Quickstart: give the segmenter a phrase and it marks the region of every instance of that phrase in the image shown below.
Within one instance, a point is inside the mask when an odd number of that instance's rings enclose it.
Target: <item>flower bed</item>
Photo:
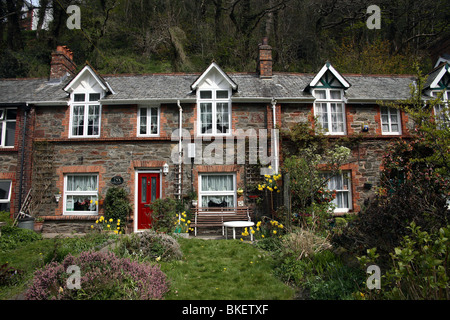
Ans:
[[[141,300],[156,300],[163,299],[168,290],[167,276],[160,270],[159,266],[153,266],[149,264],[134,262],[129,259],[119,258],[113,253],[89,252],[83,252],[77,257],[70,255],[66,257],[62,263],[53,262],[35,272],[34,280],[24,297],[29,300],[120,300],[124,299]],[[69,278],[73,275],[67,272],[68,266],[78,266],[80,270],[80,289],[69,289],[71,283]]]

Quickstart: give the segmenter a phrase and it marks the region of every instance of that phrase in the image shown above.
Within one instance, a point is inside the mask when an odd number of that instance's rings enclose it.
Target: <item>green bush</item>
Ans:
[[[176,222],[178,221],[178,214],[184,211],[182,203],[180,201],[170,198],[166,198],[162,199],[157,199],[150,204],[151,215],[152,219],[152,229],[156,231],[169,233],[174,231]]]
[[[414,223],[409,225],[410,235],[404,236],[400,246],[396,247],[390,254],[392,260],[391,267],[381,279],[382,289],[378,292],[367,292],[364,296],[370,299],[395,299],[418,300],[450,300],[450,225],[435,232],[431,232],[421,231],[422,228]],[[375,254],[376,249],[368,250],[369,257],[365,256],[359,258],[362,264],[375,263],[379,256]]]
[[[180,246],[174,238],[166,234],[156,232],[150,229],[140,233],[135,233],[121,238],[115,250],[119,256],[130,256],[144,260],[158,260],[167,261],[175,259],[181,259],[182,255]]]
[[[309,295],[309,299],[318,300],[338,300],[351,299],[354,292],[358,290],[358,286],[364,278],[364,273],[357,269],[351,268],[345,265],[335,254],[328,250],[317,253],[308,258],[298,259],[291,255],[287,255],[279,266],[275,270],[276,274],[286,281],[288,281],[303,289]]]
[[[2,227],[2,234],[0,238],[0,250],[5,251],[14,249],[19,246],[35,241],[42,239],[42,235],[37,233],[32,230],[9,226]]]
[[[127,218],[132,211],[132,207],[130,203],[128,194],[123,188],[117,187],[110,187],[107,192],[104,200],[105,210],[105,219],[107,220],[111,219],[116,220],[120,219],[122,221],[127,221]]]

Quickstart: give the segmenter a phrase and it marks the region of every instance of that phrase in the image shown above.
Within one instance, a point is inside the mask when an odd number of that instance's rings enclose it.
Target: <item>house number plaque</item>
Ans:
[[[115,176],[111,178],[111,183],[115,185],[119,185],[123,183],[124,181],[122,177],[120,176]]]

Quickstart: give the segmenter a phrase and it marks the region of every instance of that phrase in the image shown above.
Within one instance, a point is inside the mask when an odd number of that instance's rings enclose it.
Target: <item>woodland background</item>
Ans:
[[[262,37],[267,36],[273,49],[274,71],[297,72],[317,72],[328,59],[341,73],[387,74],[414,73],[416,63],[425,71],[431,70],[440,54],[450,52],[450,0],[317,0],[75,0],[34,0],[34,5],[43,8],[53,8],[53,20],[46,31],[39,23],[37,31],[25,31],[21,26],[26,0],[0,0],[0,78],[27,77],[48,77],[51,52],[58,45],[67,45],[74,53],[74,59],[80,69],[88,60],[101,74],[179,72],[202,72],[214,59],[225,71],[252,72],[256,71],[257,49]],[[81,30],[66,28],[67,13],[66,9],[71,3],[81,7]],[[381,29],[369,30],[366,25],[368,5],[377,4],[381,9]]]

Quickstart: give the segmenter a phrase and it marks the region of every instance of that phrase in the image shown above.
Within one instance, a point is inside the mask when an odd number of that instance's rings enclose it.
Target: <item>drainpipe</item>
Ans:
[[[278,142],[275,136],[276,122],[276,104],[277,102],[273,97],[271,103],[272,104],[273,120],[273,131],[272,138],[274,142],[274,173],[277,174],[278,174],[278,169],[279,163],[278,165],[279,160],[278,151]]]
[[[24,161],[25,150],[25,146],[27,130],[27,121],[28,113],[30,109],[28,103],[25,104],[24,113],[23,131],[22,140],[21,160],[20,167],[20,174],[19,193],[19,197],[18,201],[19,207],[18,205],[19,211],[18,213],[19,215],[22,208],[22,202],[23,182],[24,167],[25,159]]]
[[[182,171],[182,113],[183,111],[180,102],[180,100],[177,100],[177,104],[179,109],[179,139],[178,150],[179,156],[178,175],[178,199],[181,199],[181,189],[182,175],[181,177]]]

